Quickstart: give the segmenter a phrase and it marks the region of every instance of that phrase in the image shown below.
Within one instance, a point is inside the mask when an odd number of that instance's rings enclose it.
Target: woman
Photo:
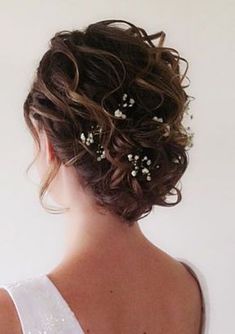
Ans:
[[[87,333],[140,334],[161,333],[199,334],[205,331],[205,311],[204,296],[198,279],[192,267],[168,254],[149,241],[142,233],[138,221],[150,213],[153,205],[170,206],[180,202],[181,194],[176,185],[188,166],[187,149],[190,145],[191,135],[181,123],[190,99],[183,88],[179,64],[180,56],[175,49],[163,47],[164,32],[148,35],[144,30],[124,20],[106,20],[91,24],[83,31],[62,31],[55,34],[49,48],[40,61],[34,81],[24,104],[24,117],[35,140],[37,150],[36,163],[41,180],[40,201],[44,207],[43,198],[47,191],[63,209],[67,222],[67,234],[68,248],[63,260],[47,274],[6,285],[0,289],[0,332],[6,334],[50,333],[63,334]],[[167,202],[167,195],[174,195],[173,189],[178,198],[175,202]],[[158,46],[153,45],[152,39],[160,38]],[[127,23],[127,28],[115,25],[114,23]]]

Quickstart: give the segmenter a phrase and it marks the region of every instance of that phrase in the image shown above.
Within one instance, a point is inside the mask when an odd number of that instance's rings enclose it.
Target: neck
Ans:
[[[106,257],[108,261],[110,256],[123,256],[125,254],[129,254],[133,255],[133,251],[141,250],[140,244],[145,245],[150,243],[143,234],[137,221],[131,227],[118,216],[111,213],[107,210],[98,208],[90,191],[82,188],[75,171],[72,167],[61,168],[61,182],[56,189],[63,189],[56,193],[58,200],[62,202],[62,206],[71,208],[65,213],[66,225],[66,237],[67,251],[65,255],[66,260],[73,258],[80,259],[85,254],[91,254],[92,256],[102,256],[103,260]]]
[[[67,249],[66,258],[71,257],[78,257],[88,253],[98,256],[123,254],[123,252],[130,252],[132,248],[137,246],[140,242],[147,241],[141,230],[138,222],[131,226],[124,222],[119,218],[109,213],[105,213],[103,214],[96,211],[92,208],[86,208],[82,210],[78,207],[72,209],[67,215],[67,239],[66,237]]]

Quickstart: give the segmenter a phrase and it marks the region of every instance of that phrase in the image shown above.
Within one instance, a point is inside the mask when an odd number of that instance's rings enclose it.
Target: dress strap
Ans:
[[[75,334],[82,334],[83,332],[75,316],[63,298],[50,282],[46,275],[43,275],[26,279],[0,286],[8,292],[15,305],[20,321],[23,334],[49,333],[52,334],[62,334],[66,333]]]

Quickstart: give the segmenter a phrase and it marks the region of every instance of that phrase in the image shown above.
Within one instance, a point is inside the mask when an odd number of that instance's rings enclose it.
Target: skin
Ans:
[[[200,292],[196,281],[181,263],[149,241],[142,232],[138,222],[130,228],[127,224],[122,224],[119,218],[103,210],[102,212],[95,206],[91,195],[83,190],[73,167],[66,167],[62,165],[56,177],[50,186],[49,193],[58,204],[71,209],[65,215],[67,228],[66,233],[67,250],[61,262],[49,272],[48,276],[56,286],[73,311],[85,333],[102,334],[164,334],[199,334],[199,330],[201,314],[201,303]],[[8,334],[22,334],[17,314],[12,301],[4,289],[0,289],[0,333]],[[55,157],[53,149],[45,133],[43,131],[40,135],[41,145],[41,150],[39,158],[36,162],[39,175],[43,176],[49,165]]]

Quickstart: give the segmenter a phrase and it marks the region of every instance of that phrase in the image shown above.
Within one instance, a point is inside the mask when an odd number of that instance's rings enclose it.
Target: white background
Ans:
[[[34,71],[39,60],[47,48],[49,39],[56,31],[75,28],[80,29],[95,21],[112,18],[125,19],[143,27],[150,33],[163,30],[166,34],[165,46],[175,47],[189,63],[188,76],[191,82],[188,92],[196,98],[190,106],[195,119],[190,123],[195,134],[193,148],[189,151],[190,159],[189,166],[182,180],[182,202],[173,208],[155,207],[153,212],[141,222],[142,229],[151,240],[174,257],[184,258],[192,263],[203,273],[209,287],[210,311],[210,334],[235,334],[234,314],[235,306],[235,269],[234,265],[235,245],[234,209],[235,127],[235,73],[234,69],[235,57],[235,2],[227,0],[187,1],[151,0],[139,1],[79,1],[72,0],[60,1],[25,0],[19,1],[6,1],[0,0],[0,95],[1,99],[0,124],[0,151],[1,155],[0,188],[1,217],[0,222],[0,284],[44,273],[59,262],[64,249],[63,237],[64,223],[62,215],[50,215],[41,208],[37,197],[38,187],[32,173],[27,178],[25,171],[32,158],[32,140],[24,123],[22,106]]]

